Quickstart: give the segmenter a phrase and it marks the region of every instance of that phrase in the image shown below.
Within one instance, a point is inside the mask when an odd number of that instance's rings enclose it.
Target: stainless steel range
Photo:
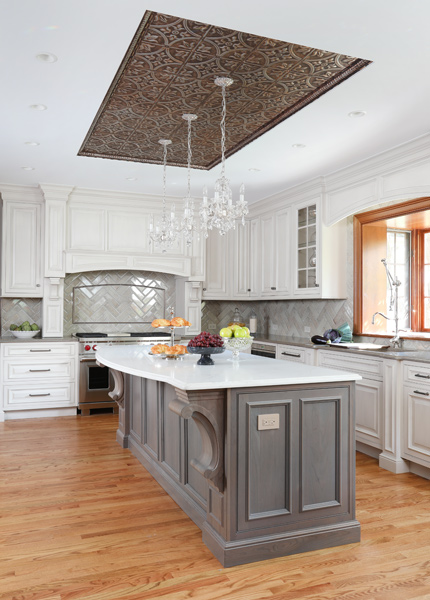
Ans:
[[[108,395],[114,388],[113,379],[108,368],[99,366],[94,358],[99,344],[148,344],[166,341],[170,340],[170,334],[166,332],[151,331],[147,332],[119,333],[114,334],[100,333],[77,333],[73,336],[79,339],[79,358],[80,362],[79,385],[79,402],[78,407],[83,415],[89,415],[91,409],[111,408],[117,413],[117,405]]]

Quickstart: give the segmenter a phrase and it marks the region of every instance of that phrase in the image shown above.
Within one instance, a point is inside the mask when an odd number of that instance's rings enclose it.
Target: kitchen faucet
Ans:
[[[398,327],[399,316],[398,315],[398,289],[401,283],[396,276],[395,280],[388,268],[385,258],[380,260],[385,267],[387,278],[390,288],[391,293],[390,297],[389,310],[394,310],[394,318],[390,318],[381,312],[376,312],[373,314],[371,323],[374,324],[376,315],[380,315],[387,320],[394,320],[395,324],[395,335],[390,341],[393,345],[394,348],[402,346],[402,341],[400,337],[400,331]],[[394,294],[393,291],[393,286],[394,288]]]

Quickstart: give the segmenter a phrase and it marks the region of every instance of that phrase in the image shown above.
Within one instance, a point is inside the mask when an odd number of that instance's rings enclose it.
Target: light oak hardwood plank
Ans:
[[[115,439],[117,417],[113,415],[92,416],[10,421],[0,424],[0,600],[270,600],[430,600],[430,482],[411,474],[394,475],[380,469],[374,459],[357,453],[357,517],[362,526],[362,542],[223,570],[202,542],[200,530],[193,524],[131,454],[117,445]]]

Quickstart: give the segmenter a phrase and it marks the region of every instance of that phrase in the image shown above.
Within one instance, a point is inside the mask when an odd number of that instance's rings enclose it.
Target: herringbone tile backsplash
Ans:
[[[8,298],[1,298],[1,335],[8,336],[12,336],[9,330],[10,325],[13,324],[19,325],[27,320],[31,323],[37,323],[41,328],[42,314],[42,299],[26,298],[18,298],[14,299]]]
[[[352,312],[348,301],[342,300],[295,300],[283,301],[272,300],[263,302],[235,302],[209,301],[204,304],[202,314],[202,329],[210,331],[217,330],[225,326],[233,319],[234,309],[238,308],[244,323],[249,324],[249,317],[252,310],[257,313],[258,333],[265,335],[270,334],[276,334],[284,336],[307,337],[317,334],[322,334],[326,329],[338,327],[347,321],[352,326]],[[310,334],[303,331],[305,326],[310,327]]]
[[[68,336],[79,331],[88,332],[100,331],[110,333],[144,330],[150,329],[149,323],[155,318],[164,316],[163,309],[175,304],[175,279],[173,275],[161,273],[126,271],[95,271],[83,273],[67,275],[65,279],[64,298],[64,335]],[[75,290],[75,306],[73,306],[73,288],[80,288]],[[163,292],[154,288],[163,288]],[[87,288],[82,286],[92,286]]]

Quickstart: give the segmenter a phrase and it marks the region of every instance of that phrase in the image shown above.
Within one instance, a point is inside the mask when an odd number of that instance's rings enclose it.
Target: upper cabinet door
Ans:
[[[290,243],[291,238],[290,207],[278,211],[274,214],[261,217],[261,227],[260,231],[261,237],[261,297],[288,298],[291,294],[291,276]]]
[[[41,226],[42,207],[39,203],[5,201],[3,204],[2,253],[2,297],[43,297]]]
[[[230,272],[230,266],[232,262],[231,255],[229,257],[230,235],[221,236],[217,230],[211,230],[206,241],[206,275],[203,287],[202,297],[205,299],[224,299],[231,297],[230,286],[231,281]]]
[[[319,216],[319,205],[315,202],[304,204],[296,205],[294,211],[294,221],[295,225],[294,234],[294,244],[293,248],[295,265],[294,274],[295,279],[294,284],[294,291],[296,295],[316,296],[320,297],[319,283],[317,275],[320,271],[320,254],[318,246],[319,238],[318,234]]]
[[[293,273],[294,277],[293,288],[294,298],[347,298],[346,284],[347,228],[345,220],[328,227],[322,225],[320,196],[305,202],[294,204],[293,209],[293,219],[294,227],[292,248],[294,261]]]

